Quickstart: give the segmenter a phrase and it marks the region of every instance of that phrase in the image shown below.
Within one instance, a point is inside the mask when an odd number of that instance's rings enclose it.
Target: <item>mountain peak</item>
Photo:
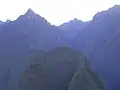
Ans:
[[[26,15],[31,16],[31,15],[35,15],[35,13],[31,8],[27,10],[29,11],[26,12]]]
[[[30,10],[29,8],[25,14],[20,16],[19,18],[18,16],[18,20],[25,19],[33,20],[33,17],[34,19],[37,15],[30,7]]]
[[[71,21],[75,20],[78,21],[78,20],[79,19],[75,18],[72,20]]]
[[[40,24],[44,25],[42,24],[47,25],[48,25],[48,23],[46,19],[42,17],[38,14],[35,13],[32,9],[28,9],[26,13],[18,17],[19,18],[15,21],[19,20],[18,21],[26,23],[31,22],[32,22],[32,23],[37,25],[37,24],[41,25]]]

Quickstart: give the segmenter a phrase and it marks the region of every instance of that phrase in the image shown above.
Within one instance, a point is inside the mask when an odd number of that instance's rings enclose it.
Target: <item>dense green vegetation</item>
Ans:
[[[91,68],[87,59],[79,52],[71,49],[67,47],[59,47],[54,49],[53,49],[43,53],[33,59],[33,64],[30,65],[28,69],[24,72],[21,78],[20,84],[19,86],[20,90],[105,90],[103,83],[97,74],[95,74]]]

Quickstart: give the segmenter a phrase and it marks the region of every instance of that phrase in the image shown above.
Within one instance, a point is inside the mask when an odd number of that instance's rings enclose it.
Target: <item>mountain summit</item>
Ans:
[[[26,16],[28,19],[32,19],[38,16],[32,9],[28,9],[28,11],[23,15]],[[39,15],[39,17],[40,17],[40,16]],[[41,18],[42,18],[42,17],[41,16]]]
[[[31,8],[27,10],[26,14],[31,15],[36,13],[34,12]]]
[[[47,21],[46,19],[35,13],[32,9],[28,9],[28,11],[23,15],[22,15],[19,17],[18,18],[16,21],[18,22],[18,21],[22,23],[27,23],[31,24],[29,23],[33,24],[35,24],[30,26],[39,25],[43,26],[44,24],[44,27],[47,27],[48,23],[50,25]]]

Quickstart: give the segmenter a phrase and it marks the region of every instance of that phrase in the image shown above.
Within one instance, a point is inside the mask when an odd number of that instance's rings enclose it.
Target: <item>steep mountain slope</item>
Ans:
[[[90,58],[96,69],[100,71],[102,75],[106,80],[108,84],[109,89],[107,90],[119,90],[120,88],[120,70],[119,72],[120,65],[119,67],[120,61],[120,44],[119,40],[120,36],[120,7],[119,5],[115,5],[115,6],[106,11],[101,12],[96,14],[93,19],[79,34],[79,35],[74,38],[72,44],[73,42],[73,47],[82,51]]]
[[[20,86],[19,85],[20,90],[105,90],[105,88],[99,76],[93,72],[86,58],[79,52],[75,50],[65,47],[59,47],[54,49],[53,49],[43,53],[34,59],[33,60],[33,64],[30,65],[28,69],[24,72],[21,79]]]
[[[0,30],[0,72],[1,70],[0,77],[0,90],[15,90],[12,88],[8,88],[7,86],[15,87],[14,86],[16,83],[17,85],[18,79],[21,73],[25,68],[30,63],[29,58],[34,56],[39,51],[41,51],[55,47],[58,45],[61,45],[60,41],[61,39],[61,32],[57,27],[53,26],[50,25],[45,19],[40,16],[36,14],[30,9],[25,14],[20,16],[17,20],[13,21],[10,22],[4,25]],[[6,82],[3,82],[6,80],[3,80],[9,77],[9,79],[8,79],[10,83]],[[8,74],[8,70],[10,73],[10,75],[5,75]],[[9,67],[9,70],[8,69]],[[7,84],[9,85],[6,85]]]

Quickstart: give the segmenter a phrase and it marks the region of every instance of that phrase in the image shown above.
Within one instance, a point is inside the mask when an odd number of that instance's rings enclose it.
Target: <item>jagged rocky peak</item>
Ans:
[[[29,20],[27,19],[32,20],[36,18],[36,16],[38,16],[31,8],[27,10],[27,12],[19,17],[18,18],[17,20],[24,20],[22,19],[27,20],[25,19]]]
[[[36,14],[31,8],[27,10],[27,12],[19,17],[18,18],[17,20],[19,21],[26,22],[24,23],[29,22],[31,21],[34,25],[35,23],[40,24],[44,25],[43,24],[45,25],[48,24],[47,20],[39,15],[40,14]]]
[[[34,15],[36,15],[34,11],[30,8],[29,10],[28,8],[28,12],[27,10],[26,15],[31,15],[29,16]]]
[[[28,19],[31,19],[37,15],[31,8],[29,9],[28,10],[24,15],[28,17]]]

